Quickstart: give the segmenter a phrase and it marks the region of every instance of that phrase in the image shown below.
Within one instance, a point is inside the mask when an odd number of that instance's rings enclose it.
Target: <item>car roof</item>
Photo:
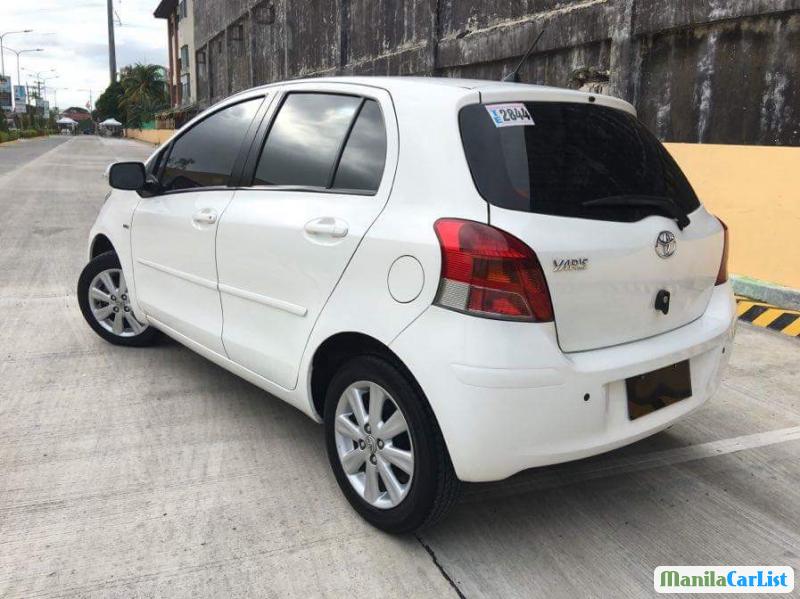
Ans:
[[[618,98],[571,89],[535,84],[506,82],[500,81],[443,77],[407,76],[338,76],[336,77],[318,77],[297,79],[275,82],[247,90],[247,92],[287,85],[301,84],[328,83],[362,85],[384,89],[394,96],[419,93],[423,89],[431,86],[449,88],[456,92],[461,89],[465,94],[476,92],[491,98],[501,97],[506,94],[511,95],[522,95],[533,100],[557,100],[574,101],[599,100],[599,103],[616,107],[635,114],[635,108],[627,102]]]

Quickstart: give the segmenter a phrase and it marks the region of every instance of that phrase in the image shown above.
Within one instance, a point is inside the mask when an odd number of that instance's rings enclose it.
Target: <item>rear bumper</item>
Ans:
[[[579,459],[621,447],[658,432],[701,406],[716,390],[730,355],[735,325],[735,303],[729,283],[715,288],[704,316],[676,330],[646,339],[604,349],[565,354],[559,349],[554,325],[506,322],[472,317],[431,306],[390,345],[416,376],[437,417],[458,476],[465,481],[496,481],[528,468]],[[688,359],[690,363],[693,396],[633,421],[628,418],[625,379]]]

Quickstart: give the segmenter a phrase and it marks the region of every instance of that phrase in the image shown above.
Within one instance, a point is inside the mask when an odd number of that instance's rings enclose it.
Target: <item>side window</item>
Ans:
[[[169,150],[166,146],[162,146],[159,150],[154,153],[145,163],[145,168],[147,175],[153,176],[157,176],[158,173],[161,166],[164,161],[164,157]]]
[[[231,106],[216,113],[197,124],[174,143],[167,159],[161,181],[161,187],[165,191],[203,187],[228,185],[241,145],[249,126],[264,98],[257,98]]]
[[[386,154],[386,130],[379,105],[374,100],[368,100],[364,104],[348,139],[339,163],[333,185],[337,189],[342,189],[368,191],[377,191],[383,174]]]
[[[325,188],[329,186],[336,160],[356,112],[362,101],[360,97],[315,93],[292,93],[286,98],[270,130],[257,166],[254,183],[258,185],[293,185]]]

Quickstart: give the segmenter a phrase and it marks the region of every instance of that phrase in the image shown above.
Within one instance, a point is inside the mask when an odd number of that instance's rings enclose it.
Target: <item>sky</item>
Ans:
[[[89,98],[89,88],[94,100],[109,85],[108,46],[106,0],[0,0],[0,34],[14,30],[34,29],[32,33],[8,35],[3,39],[3,45],[14,49],[43,48],[42,52],[22,53],[20,60],[22,82],[35,80],[35,72],[54,69],[56,73],[41,73],[44,79],[56,74],[57,78],[47,81],[47,98],[52,106],[55,99],[61,109],[71,106],[85,106]],[[117,71],[126,65],[138,62],[167,65],[167,20],[152,17],[159,0],[114,0]],[[5,74],[11,76],[13,84],[17,85],[16,55],[5,51]]]

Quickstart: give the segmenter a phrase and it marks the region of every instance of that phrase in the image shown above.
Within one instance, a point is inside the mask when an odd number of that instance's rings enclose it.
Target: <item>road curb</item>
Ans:
[[[782,308],[744,296],[736,295],[738,319],[757,326],[774,330],[793,337],[800,337],[800,311]]]
[[[734,292],[737,296],[741,296],[753,299],[757,301],[787,308],[787,309],[800,311],[800,290],[790,288],[748,277],[732,275],[731,280]]]

